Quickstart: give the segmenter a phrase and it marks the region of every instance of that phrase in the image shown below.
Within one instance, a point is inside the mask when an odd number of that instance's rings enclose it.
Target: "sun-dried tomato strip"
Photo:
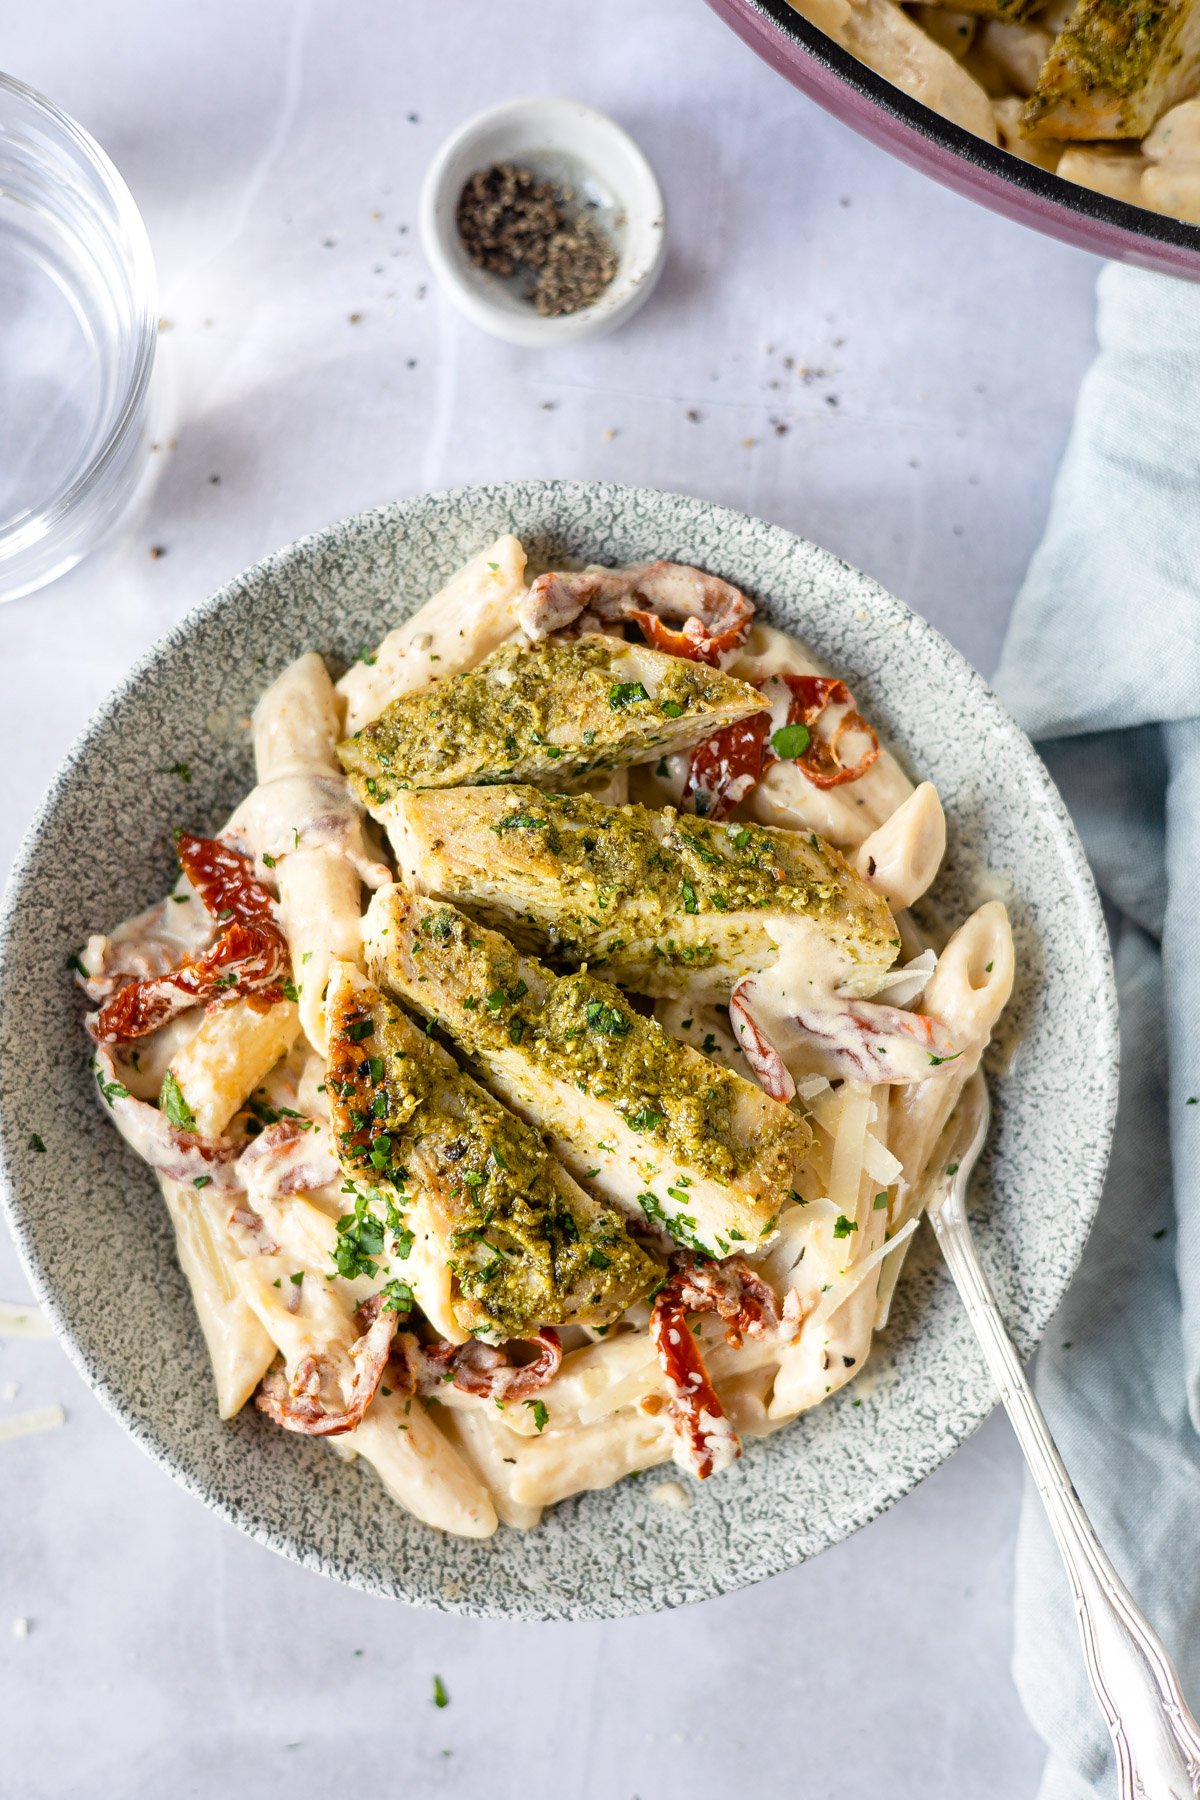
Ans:
[[[855,707],[851,692],[843,680],[815,676],[786,674],[780,677],[792,694],[787,724],[803,723],[811,733],[809,747],[795,760],[812,784],[825,790],[860,778],[876,761],[880,748],[878,736]],[[860,733],[869,739],[868,747],[853,764],[843,764],[838,754],[838,743],[846,733]],[[847,708],[826,738],[817,731],[818,722],[829,706]]]
[[[256,1396],[256,1405],[284,1429],[307,1435],[336,1436],[352,1430],[360,1423],[379,1386],[386,1368],[399,1317],[394,1310],[376,1310],[367,1323],[367,1308],[361,1317],[366,1328],[349,1350],[353,1373],[348,1396],[342,1406],[328,1410],[321,1395],[322,1376],[327,1366],[322,1358],[310,1355],[301,1359],[290,1381],[283,1369],[272,1370],[264,1379]]]
[[[764,770],[771,716],[764,711],[729,726],[698,745],[693,751],[681,802],[684,808],[715,820],[728,817],[759,780]]]
[[[739,1047],[742,1051],[750,1068],[768,1097],[787,1105],[796,1095],[795,1081],[787,1067],[782,1056],[755,1017],[751,1007],[754,985],[753,977],[747,977],[735,987],[729,1000],[729,1015]]]
[[[686,1308],[681,1302],[659,1295],[651,1317],[651,1332],[668,1387],[668,1417],[687,1448],[689,1465],[699,1479],[707,1479],[720,1461],[723,1466],[741,1454],[741,1444],[728,1421],[709,1377],[698,1345],[687,1325]]]
[[[727,1325],[727,1340],[736,1347],[745,1335],[764,1336],[779,1326],[778,1306],[773,1289],[738,1255],[719,1262],[699,1259],[685,1252],[677,1252],[672,1256],[667,1284],[659,1293],[683,1304],[690,1312],[714,1312]]]
[[[435,1393],[448,1377],[459,1390],[484,1398],[506,1402],[522,1400],[547,1385],[558,1371],[563,1355],[559,1336],[552,1328],[543,1328],[534,1340],[515,1340],[512,1344],[495,1347],[474,1339],[458,1347],[442,1339],[434,1345],[423,1345],[410,1334],[405,1334],[400,1348],[409,1388],[419,1394]],[[512,1361],[512,1351],[519,1346],[534,1348],[538,1354],[531,1360],[520,1364]]]
[[[852,694],[843,681],[825,677],[785,674],[767,678],[784,683],[790,693],[786,724],[803,724],[810,735],[808,745],[794,761],[813,785],[824,790],[861,778],[877,759],[880,748],[877,734],[854,706]],[[717,820],[728,817],[779,757],[773,745],[770,716],[763,713],[726,728],[694,748],[680,804],[686,809]],[[837,750],[844,735],[857,732],[870,740],[854,763],[843,763]],[[817,724],[830,706],[846,708],[826,737],[821,735]]]
[[[217,841],[180,834],[180,862],[210,915],[225,927],[202,957],[187,960],[168,974],[130,982],[111,996],[96,1016],[95,1034],[102,1043],[129,1042],[149,1035],[183,1010],[233,995],[257,995],[268,1004],[283,998],[279,984],[290,976],[288,945],[274,917],[274,904],[268,891],[253,879],[247,858]]]
[[[651,1319],[651,1333],[668,1388],[668,1417],[684,1443],[693,1472],[703,1480],[741,1455],[741,1446],[708,1374],[698,1342],[687,1325],[688,1313],[715,1312],[726,1324],[728,1342],[739,1346],[744,1334],[763,1336],[778,1327],[779,1316],[774,1293],[739,1257],[720,1263],[706,1263],[682,1253],[672,1257],[668,1279],[655,1301]]]
[[[700,617],[690,617],[678,631],[668,625],[656,613],[634,607],[630,608],[628,616],[637,623],[650,646],[664,653],[718,667],[722,657],[741,645],[745,640],[754,611],[747,601],[747,611],[722,630],[712,634]]]
[[[270,893],[253,876],[248,858],[218,840],[180,832],[176,839],[179,860],[184,873],[195,889],[209,914],[217,920],[229,915],[245,923],[275,925],[274,902]]]

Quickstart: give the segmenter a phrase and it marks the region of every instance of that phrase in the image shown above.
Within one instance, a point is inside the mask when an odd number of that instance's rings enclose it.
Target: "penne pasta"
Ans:
[[[249,998],[232,1000],[207,1012],[196,1031],[171,1058],[167,1071],[175,1081],[201,1138],[218,1138],[270,1070],[291,1047],[301,1030],[297,1006],[285,1000],[265,1008]]]
[[[473,667],[517,634],[516,606],[524,592],[525,552],[518,539],[506,533],[466,564],[424,606],[386,636],[374,652],[353,664],[336,686],[345,709],[345,732],[352,736],[381,714],[388,704],[434,681]]]
[[[946,824],[938,793],[930,782],[921,783],[876,830],[863,840],[854,858],[854,867],[871,888],[883,897],[893,912],[908,908],[931,887],[945,854]]]
[[[310,1043],[323,1053],[327,1045],[325,991],[333,962],[360,959],[361,886],[364,879],[376,886],[387,870],[370,857],[363,828],[363,814],[340,769],[335,749],[339,735],[339,708],[323,658],[309,652],[289,666],[264,693],[256,706],[253,723],[258,786],[230,823],[229,832],[246,843],[264,872],[271,871],[278,891],[280,919],[288,944],[303,1028]]]
[[[213,1370],[220,1418],[227,1419],[235,1415],[249,1399],[274,1358],[276,1346],[242,1293],[234,1270],[241,1259],[226,1227],[229,1201],[211,1198],[203,1191],[161,1177],[160,1186],[174,1229],[178,1260],[188,1283]]]
[[[359,1426],[342,1440],[372,1465],[390,1496],[423,1524],[467,1538],[486,1538],[495,1532],[499,1520],[489,1487],[421,1401],[392,1396],[379,1396]]]

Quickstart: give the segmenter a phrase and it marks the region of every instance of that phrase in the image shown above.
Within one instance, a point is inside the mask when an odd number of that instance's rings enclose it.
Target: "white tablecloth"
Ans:
[[[424,488],[521,475],[608,477],[694,491],[787,524],[872,572],[990,670],[1017,582],[1039,534],[1079,375],[1091,355],[1094,262],[968,206],[875,151],[782,84],[694,0],[442,0],[213,0],[189,9],[141,0],[56,0],[9,11],[0,59],[92,128],[130,181],[155,241],[163,312],[155,484],[144,509],[104,551],[49,591],[0,610],[0,867],[6,866],[42,788],[75,731],[132,659],[192,603],[259,555],[336,516]],[[59,1399],[69,1414],[63,1431],[0,1448],[0,1792],[20,1800],[321,1797],[343,1789],[505,1800],[721,1800],[735,1792],[816,1800],[1019,1800],[1034,1793],[1041,1757],[1009,1679],[1011,1551],[1020,1472],[999,1420],[895,1512],[812,1565],[698,1610],[604,1626],[509,1627],[412,1613],[319,1581],[258,1549],[168,1483],[98,1408],[52,1343],[0,1342],[0,1414]],[[500,346],[460,321],[430,284],[414,229],[421,171],[445,133],[480,106],[533,91],[572,93],[614,112],[659,168],[670,208],[670,264],[648,309],[611,340],[545,357]],[[14,1252],[0,1241],[0,1295],[24,1292]],[[451,1705],[431,1704],[436,1671]]]

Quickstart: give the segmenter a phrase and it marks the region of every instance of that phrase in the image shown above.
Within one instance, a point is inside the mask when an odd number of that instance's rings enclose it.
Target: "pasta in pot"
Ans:
[[[527,575],[524,546],[502,536],[335,684],[315,650],[281,671],[254,711],[255,787],[215,839],[177,833],[182,874],[162,903],[85,945],[77,961],[101,1104],[159,1180],[227,1419],[251,1399],[268,1420],[370,1463],[389,1496],[424,1524],[469,1538],[536,1527],[546,1506],[668,1461],[706,1480],[737,1458],[743,1437],[772,1432],[853,1380],[868,1359],[930,1189],[939,1139],[1012,989],[1013,943],[1002,905],[984,904],[941,947],[924,940],[910,912],[938,875],[947,827],[935,787],[908,779],[837,672],[826,672],[727,582],[676,562]],[[1185,166],[1166,129],[1147,153]]]
[[[937,0],[903,6],[898,0],[788,0],[797,11],[876,72],[966,130],[1099,193],[1194,223],[1200,220],[1200,0],[1167,0],[1147,10],[1115,0]]]

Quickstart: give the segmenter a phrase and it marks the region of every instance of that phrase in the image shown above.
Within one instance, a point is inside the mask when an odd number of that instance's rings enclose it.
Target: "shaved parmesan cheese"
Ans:
[[[866,1276],[879,1264],[907,1241],[916,1230],[919,1220],[913,1218],[889,1240],[879,1246],[859,1263],[848,1269],[839,1281],[835,1282],[823,1296],[818,1305],[804,1322],[804,1330],[822,1323],[856,1290]]]
[[[658,1387],[660,1374],[658,1360],[651,1341],[647,1338],[644,1358],[620,1380],[608,1385],[579,1406],[579,1421],[585,1425],[594,1423],[609,1413],[633,1404]]]
[[[903,1172],[901,1163],[880,1141],[868,1132],[864,1140],[863,1157],[863,1167],[872,1180],[879,1183],[881,1187],[888,1187],[897,1182]]]
[[[937,957],[932,947],[927,947],[921,954],[899,969],[890,970],[880,976],[848,985],[847,991],[852,991],[859,998],[883,998],[892,1006],[909,1007],[924,990],[937,965]]]
[[[43,1315],[32,1303],[0,1302],[0,1337],[50,1338],[53,1334]]]
[[[60,1405],[53,1405],[14,1415],[0,1418],[0,1442],[7,1441],[57,1428],[65,1422],[65,1413]]]

